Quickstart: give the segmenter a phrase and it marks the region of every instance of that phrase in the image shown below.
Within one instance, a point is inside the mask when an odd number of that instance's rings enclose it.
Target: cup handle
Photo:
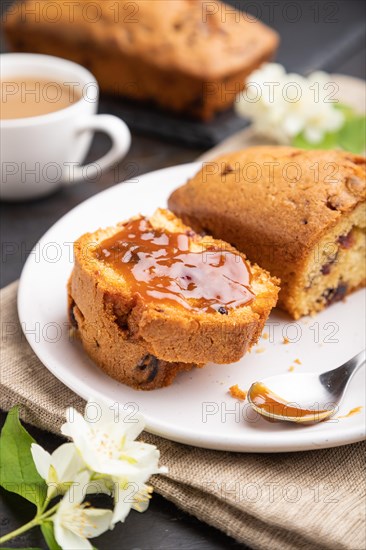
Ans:
[[[88,179],[97,177],[100,172],[108,169],[124,157],[130,148],[131,140],[131,135],[128,126],[120,119],[112,115],[103,114],[101,115],[93,115],[85,117],[78,124],[76,131],[79,134],[88,131],[102,131],[109,135],[112,141],[111,149],[103,156],[92,163],[80,166],[74,166],[73,169],[68,171],[64,178],[64,183],[71,183],[83,179],[86,170],[88,174]]]

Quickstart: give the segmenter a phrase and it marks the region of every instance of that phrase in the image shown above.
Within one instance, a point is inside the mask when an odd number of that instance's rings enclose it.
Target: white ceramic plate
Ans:
[[[246,403],[239,403],[228,394],[228,388],[235,383],[247,390],[253,381],[284,372],[293,364],[298,372],[315,371],[320,372],[339,365],[364,347],[365,321],[365,296],[362,290],[349,297],[345,303],[337,303],[313,319],[307,318],[295,323],[282,312],[273,312],[264,332],[269,335],[269,339],[261,339],[255,349],[236,364],[226,365],[211,364],[202,369],[181,374],[170,387],[150,392],[136,391],[109,378],[88,359],[79,345],[69,339],[66,312],[66,283],[72,269],[72,242],[84,232],[111,225],[139,212],[150,215],[157,206],[165,206],[170,193],[198,170],[200,162],[165,169],[142,176],[136,181],[117,185],[91,198],[68,213],[45,234],[28,258],[21,277],[18,300],[19,315],[29,343],[45,366],[65,384],[82,397],[97,396],[119,403],[134,403],[146,417],[148,431],[179,442],[220,450],[251,452],[274,452],[304,450],[337,446],[361,440],[365,435],[365,371],[357,373],[341,406],[338,416],[346,415],[354,407],[363,406],[361,413],[309,427],[268,423],[251,410]],[[290,340],[289,344],[282,343],[285,336]],[[298,358],[302,364],[293,363]]]

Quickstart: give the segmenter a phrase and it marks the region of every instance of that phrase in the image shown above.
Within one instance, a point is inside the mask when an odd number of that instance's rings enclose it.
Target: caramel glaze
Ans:
[[[361,406],[359,406],[352,409],[345,415],[336,417],[338,419],[348,418],[355,415],[355,414],[359,414],[362,410],[363,407]]]
[[[122,230],[98,246],[97,257],[116,272],[122,275],[133,290],[137,294],[146,302],[166,303],[175,305],[179,304],[187,309],[228,314],[228,310],[247,304],[253,300],[254,295],[250,289],[251,274],[248,265],[239,254],[212,246],[206,248],[202,245],[201,251],[191,251],[195,235],[193,231],[176,233],[161,229],[155,229],[146,218],[141,217],[125,223]]]
[[[254,406],[270,416],[279,416],[291,418],[301,418],[308,417],[315,421],[319,415],[328,412],[327,410],[309,409],[304,409],[296,406],[296,404],[292,404],[286,401],[273,392],[266,386],[257,381],[251,388],[249,393],[250,401]]]

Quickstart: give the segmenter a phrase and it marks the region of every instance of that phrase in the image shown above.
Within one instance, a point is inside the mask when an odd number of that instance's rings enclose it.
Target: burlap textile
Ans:
[[[365,533],[365,442],[333,449],[297,453],[267,454],[245,454],[211,451],[178,444],[144,433],[145,440],[158,446],[162,456],[161,463],[169,467],[169,476],[155,476],[153,483],[156,491],[183,509],[255,549],[272,550],[311,550],[338,549],[361,550],[366,548]],[[18,321],[16,306],[17,282],[1,290],[2,333],[1,344],[1,381],[2,385],[0,407],[6,411],[16,404],[21,404],[21,416],[27,422],[57,434],[64,417],[65,407],[71,405],[82,411],[84,401],[62,384],[45,368],[34,354],[24,338]]]

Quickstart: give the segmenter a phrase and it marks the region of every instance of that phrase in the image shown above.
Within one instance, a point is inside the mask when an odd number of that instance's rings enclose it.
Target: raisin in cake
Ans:
[[[232,244],[252,261],[257,263],[282,281],[278,305],[289,312],[295,320],[303,315],[314,314],[333,302],[343,299],[349,293],[365,285],[365,192],[365,158],[342,151],[308,151],[285,147],[264,146],[251,148],[219,157],[216,161],[204,163],[202,170],[185,185],[174,192],[169,201],[169,208],[198,231],[205,231]]]
[[[170,211],[158,210],[150,219],[139,216],[113,227],[82,236],[75,244],[75,265],[68,285],[70,321],[81,340],[87,353],[110,376],[138,389],[153,389],[170,384],[178,372],[201,366],[208,362],[227,363],[236,361],[257,342],[269,313],[276,303],[278,292],[277,280],[256,265],[251,265],[244,256],[228,244],[208,236],[202,237],[183,224]]]

